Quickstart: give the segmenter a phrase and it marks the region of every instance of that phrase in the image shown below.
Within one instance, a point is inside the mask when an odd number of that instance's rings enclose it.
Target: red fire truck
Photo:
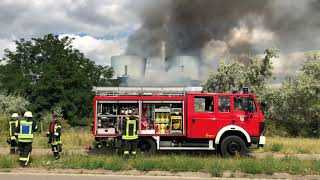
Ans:
[[[114,148],[116,150],[120,150],[122,146],[123,124],[123,120],[133,114],[139,117],[138,130],[139,139],[138,144],[141,153],[152,153],[162,150],[215,150],[225,156],[242,155],[246,154],[248,147],[255,144],[259,147],[265,145],[265,137],[263,136],[264,126],[264,117],[260,109],[257,101],[255,95],[246,93],[231,93],[227,94],[202,92],[202,87],[164,87],[160,88],[152,87],[93,87],[96,94],[94,98],[94,118],[93,131],[96,147]]]

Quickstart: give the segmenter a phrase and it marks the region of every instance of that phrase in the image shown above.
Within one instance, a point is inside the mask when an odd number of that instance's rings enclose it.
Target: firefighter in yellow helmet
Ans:
[[[122,135],[122,139],[124,144],[124,156],[127,160],[130,154],[130,151],[132,155],[136,155],[138,140],[137,130],[138,128],[138,117],[133,115],[132,115],[125,121],[124,125],[125,131],[123,137]]]
[[[9,122],[9,134],[7,142],[10,146],[10,154],[15,154],[17,151],[18,144],[17,137],[17,133],[16,133],[19,120],[19,114],[17,113],[13,113]]]
[[[20,157],[19,160],[21,166],[27,166],[29,162],[32,149],[33,135],[37,130],[37,126],[35,121],[34,121],[32,113],[29,111],[28,111],[24,113],[24,117],[23,118],[18,124],[17,132],[18,134],[18,140]]]
[[[49,127],[49,131],[47,133],[47,137],[48,135],[49,139],[48,143],[51,144],[52,151],[54,155],[55,159],[59,159],[60,157],[59,153],[62,151],[61,133],[61,128],[62,128],[61,124],[58,119],[58,114],[55,113],[53,116],[53,120],[50,123]]]

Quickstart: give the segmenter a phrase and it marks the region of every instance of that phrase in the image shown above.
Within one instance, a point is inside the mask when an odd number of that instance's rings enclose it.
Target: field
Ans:
[[[259,149],[259,151],[270,152],[277,152],[291,154],[320,154],[320,139],[314,139],[304,138],[296,137],[298,138],[286,137],[267,137],[266,146],[263,148]]]
[[[290,154],[320,154],[320,139],[276,137],[267,137],[267,142],[265,148],[255,149],[251,149],[251,152],[260,153],[283,154],[282,158],[275,158],[269,155],[258,159],[250,157],[242,158],[221,158],[212,154],[197,155],[182,153],[164,153],[153,156],[140,156],[126,161],[120,156],[113,154],[98,155],[96,154],[76,153],[76,152],[83,151],[84,147],[92,145],[93,139],[90,129],[77,128],[66,130],[63,134],[62,139],[64,146],[64,151],[60,160],[54,161],[50,155],[46,153],[41,153],[37,154],[37,149],[43,149],[48,148],[46,152],[50,152],[45,135],[40,134],[36,134],[34,142],[33,160],[31,167],[35,168],[80,169],[102,169],[116,171],[130,170],[147,171],[157,170],[175,172],[203,172],[211,174],[213,176],[222,176],[225,172],[234,173],[241,172],[251,174],[267,174],[282,173],[306,175],[311,174],[316,175],[320,174],[320,160],[306,160],[294,158]],[[17,161],[18,157],[14,156],[8,156],[2,153],[0,156],[0,169],[16,168],[18,165]],[[5,142],[6,136],[2,135],[0,145],[3,149],[8,146]]]
[[[251,174],[265,174],[270,175],[276,173],[283,173],[305,175],[318,175],[320,172],[320,161],[314,160],[300,160],[292,158],[275,159],[270,157],[258,160],[251,158],[230,158],[230,159],[211,156],[196,156],[174,155],[138,156],[136,158],[132,158],[125,162],[121,156],[113,155],[74,155],[70,156],[63,154],[61,159],[56,161],[50,156],[33,156],[32,161],[31,168],[65,169],[100,169],[116,171],[134,170],[143,171],[147,171],[156,170],[174,172],[204,172],[208,173],[212,176],[222,176],[224,172],[234,173],[239,172]],[[18,164],[17,161],[18,157],[14,156],[0,156],[0,169],[18,168]]]
[[[320,139],[314,139],[304,138],[296,137],[298,138],[282,137],[267,137],[266,146],[257,150],[252,150],[255,152],[273,152],[289,154],[320,154]],[[84,148],[85,146],[89,146],[93,144],[93,137],[89,128],[72,128],[63,132],[62,139],[64,147],[65,148],[69,149]],[[49,146],[47,143],[48,140],[45,134],[37,133],[34,139],[33,147],[38,148],[48,148]],[[3,133],[0,137],[0,147],[8,147],[6,140],[7,136]]]
[[[91,131],[87,128],[71,128],[62,133],[62,140],[64,148],[70,149],[77,148],[82,148],[85,146],[94,144],[93,143],[93,137]],[[48,142],[48,138],[46,137],[45,133],[41,134],[42,133],[36,133],[34,138],[33,147],[36,148],[49,148]],[[7,135],[6,134],[2,134],[0,138],[0,147],[8,147],[8,145],[6,142]]]

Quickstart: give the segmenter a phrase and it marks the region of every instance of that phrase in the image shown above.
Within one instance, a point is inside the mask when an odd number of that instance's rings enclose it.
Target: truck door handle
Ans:
[[[192,119],[192,123],[195,123],[197,121],[194,119]]]

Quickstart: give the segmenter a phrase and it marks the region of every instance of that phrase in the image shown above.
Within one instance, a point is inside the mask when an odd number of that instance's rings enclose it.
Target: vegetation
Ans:
[[[23,112],[27,110],[27,106],[29,105],[29,101],[25,98],[17,94],[9,94],[0,91],[0,131],[3,132],[8,130],[8,122],[12,113],[17,112],[21,114],[21,112]]]
[[[68,128],[70,129],[63,128],[62,131],[62,138],[63,148],[66,149],[77,149],[82,150],[86,146],[91,146],[93,143],[93,136],[90,129],[88,128]],[[46,126],[44,134],[39,132],[35,134],[33,145],[33,148],[49,148],[48,139],[45,134],[45,133],[48,129]],[[8,145],[6,142],[7,134],[3,133],[0,133],[0,147],[8,147]]]
[[[231,159],[205,156],[192,157],[181,155],[171,155],[143,156],[137,156],[136,158],[132,158],[125,162],[121,156],[111,155],[93,155],[91,156],[83,155],[63,156],[62,154],[62,158],[56,161],[50,156],[33,156],[31,167],[53,168],[88,169],[103,169],[116,171],[123,170],[128,170],[135,169],[141,171],[148,171],[155,170],[175,172],[205,172],[209,173],[213,176],[221,176],[227,171],[232,173],[237,172],[242,172],[250,174],[270,174],[279,173],[300,174],[304,175],[313,174],[319,174],[320,170],[320,161],[314,160],[301,160],[290,158],[276,159],[269,157],[263,159],[243,158],[238,159],[236,158]],[[16,161],[17,157],[13,156],[0,156],[0,168],[13,168],[18,167],[18,163]]]
[[[225,64],[222,60],[218,67],[217,72],[210,73],[208,79],[204,85],[204,88],[209,92],[215,92],[220,93],[229,92],[233,89],[241,91],[243,87],[250,87],[250,91],[260,94],[266,89],[266,85],[271,78],[273,77],[272,70],[271,58],[274,58],[278,57],[278,49],[266,49],[265,54],[265,58],[261,59],[257,57],[249,57],[247,66],[243,63],[239,61],[234,61],[229,64]]]
[[[22,39],[16,42],[16,51],[5,50],[3,62],[0,66],[0,89],[4,89],[9,93],[18,93],[29,99],[31,110],[38,113],[47,111],[51,112],[57,107],[61,108],[65,118],[69,120],[92,116],[92,100],[93,94],[91,91],[93,86],[108,86],[114,83],[111,79],[113,71],[110,67],[106,66],[96,65],[88,59],[78,50],[72,47],[71,43],[73,39],[66,37],[60,39],[57,35],[48,34],[41,38],[34,38],[27,40]]]
[[[293,154],[300,154],[298,153],[305,154],[320,154],[320,139],[312,138],[314,139],[308,138],[304,138],[298,137],[294,138],[286,137],[267,137],[267,142],[266,146],[260,149],[259,150],[259,151],[270,152],[275,152]]]
[[[228,64],[221,62],[216,73],[209,73],[209,77],[203,87],[210,92],[229,92],[234,88],[239,90],[243,87],[250,87],[251,91],[257,94],[260,101],[265,102],[266,106],[261,106],[266,115],[267,131],[268,135],[315,137],[320,137],[320,73],[320,51],[313,51],[305,53],[305,61],[296,77],[291,77],[287,79],[279,89],[273,89],[267,86],[267,83],[273,78],[271,58],[277,58],[278,50],[274,49],[267,49],[265,52],[265,57],[261,59],[257,57],[249,57],[244,63],[239,61],[234,61]]]
[[[257,150],[253,149],[254,152],[273,152],[289,154],[320,154],[320,139],[315,139],[298,137],[294,138],[287,137],[269,136],[267,139],[267,143],[264,147]],[[87,146],[92,146],[93,142],[93,136],[90,128],[75,128],[65,129],[64,127],[63,132],[62,140],[63,144],[63,148],[73,150],[78,149],[78,152],[82,150]],[[37,133],[35,135],[33,146],[35,148],[49,148],[48,139],[45,134]],[[0,136],[0,147],[9,147],[6,143],[7,134],[2,133]]]
[[[295,136],[316,137],[320,137],[320,67],[320,51],[312,51],[305,54],[305,61],[301,68],[299,73],[296,78],[290,78],[284,82],[281,88],[270,93],[266,96],[269,102],[268,112],[267,117],[272,127],[281,128],[289,134],[287,135]]]

